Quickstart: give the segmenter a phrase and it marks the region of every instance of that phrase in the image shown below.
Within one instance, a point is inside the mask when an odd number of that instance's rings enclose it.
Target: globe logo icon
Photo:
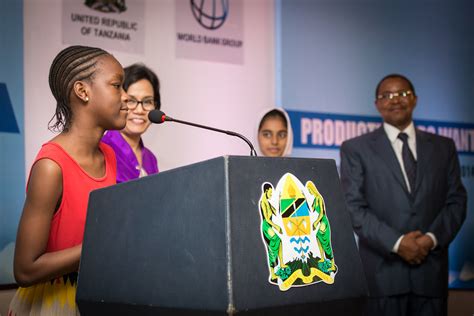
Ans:
[[[229,0],[194,0],[190,0],[191,9],[195,18],[200,25],[205,28],[211,30],[215,30],[223,25],[228,15],[229,9]]]

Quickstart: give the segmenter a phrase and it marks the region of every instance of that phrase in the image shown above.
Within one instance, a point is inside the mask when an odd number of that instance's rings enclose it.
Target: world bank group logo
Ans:
[[[203,27],[210,30],[215,30],[221,27],[227,19],[229,11],[229,0],[190,0],[191,9],[194,16],[197,22]]]
[[[125,0],[85,0],[84,4],[88,7],[94,10],[104,13],[121,13],[126,11],[127,9],[125,2]]]

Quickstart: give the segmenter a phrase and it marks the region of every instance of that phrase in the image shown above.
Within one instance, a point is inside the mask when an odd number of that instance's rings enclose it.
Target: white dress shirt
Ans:
[[[411,188],[407,177],[403,161],[402,154],[402,150],[403,144],[402,140],[397,137],[402,132],[408,135],[408,145],[416,161],[417,160],[416,143],[416,135],[414,125],[412,121],[409,126],[402,131],[395,127],[389,124],[384,122],[383,127],[390,141],[402,171],[403,176],[409,192],[410,192],[415,188]]]
[[[408,189],[410,193],[415,188],[411,188],[408,179],[405,169],[402,156],[403,141],[397,137],[402,132],[408,134],[408,145],[414,157],[415,161],[417,160],[416,141],[416,135],[415,128],[413,122],[407,127],[402,131],[395,127],[385,122],[384,121],[383,126],[384,130],[388,137],[390,141],[392,147],[396,155],[398,161],[401,168],[404,179]],[[404,235],[401,235],[393,247],[392,252],[397,253],[401,241]],[[433,249],[437,246],[437,241],[436,237],[430,231],[426,234],[433,240],[434,246],[431,248]]]

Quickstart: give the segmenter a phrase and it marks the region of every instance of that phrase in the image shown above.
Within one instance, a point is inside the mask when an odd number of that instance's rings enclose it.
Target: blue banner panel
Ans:
[[[356,115],[347,115],[312,112],[307,112],[288,110],[292,126],[294,130],[294,148],[301,148],[330,149],[338,149],[343,141],[372,131],[379,127],[382,122],[380,117]],[[423,120],[414,120],[415,125],[418,129],[447,137],[453,139],[456,145],[459,154],[474,155],[474,124]]]
[[[17,123],[12,107],[6,84],[4,83],[0,83],[0,132],[13,133],[19,133],[19,129]]]
[[[17,227],[25,197],[25,152],[24,129],[24,88],[23,65],[23,0],[1,0],[0,5],[0,28],[2,32],[0,39],[0,45],[3,49],[0,54],[0,164],[0,284],[10,284],[15,282],[13,275],[13,259]]]

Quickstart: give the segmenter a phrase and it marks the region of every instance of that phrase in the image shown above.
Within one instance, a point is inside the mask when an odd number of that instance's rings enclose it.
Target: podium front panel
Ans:
[[[364,276],[352,229],[350,218],[345,205],[334,160],[324,159],[284,158],[279,159],[271,158],[229,157],[229,183],[231,218],[232,277],[233,283],[233,302],[237,310],[260,309],[269,307],[312,303],[366,297],[367,290]],[[337,271],[332,284],[321,282],[309,285],[295,286],[283,291],[276,285],[270,283],[267,253],[262,238],[262,223],[259,206],[259,201],[262,194],[262,184],[266,182],[272,184],[275,195],[277,182],[287,173],[292,173],[304,186],[307,181],[312,181],[324,199],[328,219],[331,231],[330,239]]]
[[[78,301],[93,301],[106,304],[115,303],[156,307],[204,310],[227,310],[227,291],[226,240],[225,235],[226,183],[223,160],[219,159],[177,169],[92,192],[90,199],[89,210],[78,284]]]

